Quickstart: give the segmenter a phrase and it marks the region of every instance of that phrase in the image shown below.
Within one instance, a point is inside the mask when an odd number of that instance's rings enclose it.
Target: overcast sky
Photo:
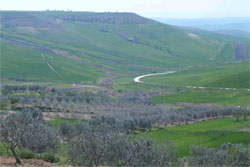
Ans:
[[[0,10],[44,10],[48,9],[53,10],[63,10],[84,11],[107,12],[134,12],[143,16],[148,17],[176,18],[193,18],[216,17],[250,17],[250,0],[0,0]]]

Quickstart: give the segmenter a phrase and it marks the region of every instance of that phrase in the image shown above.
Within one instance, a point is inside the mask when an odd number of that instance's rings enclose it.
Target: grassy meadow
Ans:
[[[59,128],[59,127],[62,122],[67,122],[71,124],[72,125],[73,125],[77,122],[79,121],[84,122],[88,122],[84,120],[75,119],[71,118],[53,118],[49,121],[55,128]]]
[[[193,67],[189,69],[185,70],[181,70],[171,74],[165,75],[152,76],[144,78],[141,80],[148,83],[163,84],[168,85],[191,86],[207,87],[224,88],[243,88],[248,89],[249,87],[249,67],[250,67],[248,62],[245,62],[236,64],[217,65],[205,67]]]
[[[6,11],[2,13],[3,20],[1,28],[2,40],[2,60],[1,69],[2,77],[13,79],[23,79],[35,81],[69,83],[78,83],[82,82],[87,83],[98,82],[100,79],[108,77],[115,78],[131,78],[137,75],[154,72],[161,72],[173,69],[185,68],[196,65],[211,65],[217,63],[223,63],[228,61],[235,62],[234,54],[236,49],[235,42],[239,41],[245,45],[249,44],[247,39],[215,34],[204,31],[196,31],[163,24],[145,18],[139,17],[131,22],[132,15],[123,20],[118,20],[112,24],[100,22],[74,21],[75,20],[65,19],[65,16],[70,17],[87,17],[90,13],[82,12],[73,13],[61,12],[28,12]],[[210,85],[215,86],[219,84],[210,82]],[[43,59],[41,55],[45,55]]]
[[[202,103],[223,105],[246,106],[250,106],[249,91],[242,90],[234,91],[228,90],[198,89],[190,89],[185,91],[161,96],[156,96],[151,98],[151,101],[152,100],[159,103],[189,103],[202,104]]]
[[[185,125],[170,127],[166,127],[162,128],[156,127],[151,131],[143,132],[139,132],[138,137],[142,136],[153,140],[158,143],[162,143],[173,142],[178,150],[179,156],[188,156],[189,152],[192,145],[201,145],[209,147],[219,147],[223,144],[228,142],[235,143],[242,143],[248,146],[249,144],[249,130],[244,131],[244,129],[250,129],[249,118],[245,122],[242,117],[239,122],[235,122],[235,118],[230,117],[228,118],[222,118],[189,124]],[[50,121],[57,129],[61,122],[66,121],[73,125],[79,120],[76,119],[58,118]]]
[[[242,143],[249,146],[249,131],[239,131],[240,129],[247,128],[249,129],[249,119],[246,121],[240,120],[240,122],[236,122],[234,118],[221,118],[219,119],[209,120],[207,121],[195,123],[187,125],[171,127],[161,128],[157,128],[151,131],[141,134],[142,136],[147,137],[154,140],[159,143],[173,142],[176,146],[178,150],[179,156],[185,156],[189,154],[190,149],[192,145],[203,145],[209,147],[219,147],[221,144],[229,142],[234,143]]]

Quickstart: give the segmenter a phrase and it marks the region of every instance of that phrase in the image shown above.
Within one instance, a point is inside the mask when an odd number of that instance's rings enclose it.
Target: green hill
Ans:
[[[247,62],[242,63],[216,66],[202,67],[194,67],[187,70],[179,71],[175,73],[166,75],[153,76],[142,79],[143,81],[153,83],[172,85],[189,86],[197,86],[225,88],[245,88],[249,89],[249,71],[250,67],[248,62]]]
[[[249,57],[249,48],[248,39],[210,33],[210,32],[186,29],[180,28],[159,23],[132,13],[105,13],[52,11],[36,12],[1,11],[1,78],[21,79],[54,82],[67,82],[71,83],[82,82],[92,82],[104,78],[129,77],[154,71],[165,71],[171,68],[185,68],[189,66],[199,65],[203,65],[236,61],[235,56],[238,44],[243,51],[239,52],[237,58],[238,62],[242,58]]]

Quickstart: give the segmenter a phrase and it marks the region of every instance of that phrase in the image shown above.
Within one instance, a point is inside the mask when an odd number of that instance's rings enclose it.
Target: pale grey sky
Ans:
[[[215,17],[250,17],[250,0],[0,0],[0,10],[44,10],[48,9],[53,10],[68,10],[78,11],[113,12],[134,12],[143,16],[148,17],[180,18],[192,18]]]

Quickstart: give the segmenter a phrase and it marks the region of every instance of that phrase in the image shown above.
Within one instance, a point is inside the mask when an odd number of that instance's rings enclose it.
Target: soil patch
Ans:
[[[33,159],[21,159],[22,164],[20,165],[15,164],[15,158],[12,157],[0,156],[0,166],[3,167],[20,167],[18,166],[23,167],[57,167],[58,165],[53,163],[49,163],[45,161],[41,160]]]

